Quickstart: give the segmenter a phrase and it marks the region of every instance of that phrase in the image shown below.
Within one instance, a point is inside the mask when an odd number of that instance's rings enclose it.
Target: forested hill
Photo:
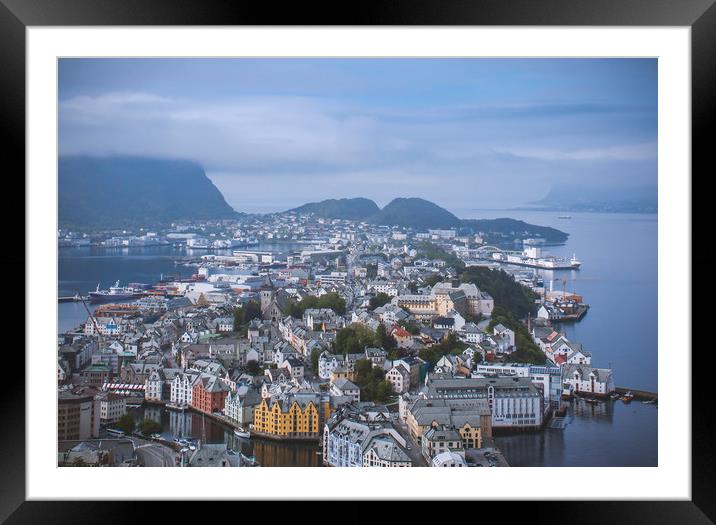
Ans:
[[[419,198],[396,198],[376,214],[368,218],[368,222],[375,224],[427,229],[431,228],[436,229],[457,227],[461,225],[461,220],[445,209],[429,201]]]
[[[74,228],[101,227],[125,227],[167,224],[177,220],[198,220],[234,218],[240,215],[228,205],[221,193],[206,175],[203,168],[198,164],[191,161],[119,156],[102,157],[69,156],[59,158],[59,222],[61,227]]]
[[[419,198],[396,198],[381,210],[372,200],[364,198],[354,198],[350,199],[332,199],[311,203],[289,210],[285,213],[313,214],[321,218],[357,220],[379,225],[398,226],[419,230],[455,228],[462,233],[483,233],[487,242],[499,242],[536,237],[544,238],[548,243],[565,243],[569,235],[554,228],[535,225],[509,218],[487,219],[470,219],[462,220],[447,210],[432,202]]]
[[[330,219],[339,219],[362,220],[380,211],[380,209],[373,200],[365,198],[344,198],[340,199],[330,199],[319,202],[309,203],[288,211],[300,214],[314,214],[320,217]]]
[[[552,227],[540,226],[527,223],[523,221],[509,218],[499,218],[495,219],[470,219],[461,221],[463,228],[473,232],[484,232],[488,237],[493,239],[500,236],[503,236],[510,239],[515,238],[520,238],[539,237],[543,238],[549,243],[565,243],[568,237],[568,234]]]

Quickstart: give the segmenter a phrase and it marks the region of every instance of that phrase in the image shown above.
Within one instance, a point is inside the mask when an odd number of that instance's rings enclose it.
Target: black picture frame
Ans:
[[[293,3],[280,6],[244,2],[183,0],[0,0],[0,83],[4,160],[11,160],[17,174],[25,171],[25,31],[28,26],[105,25],[424,25],[679,26],[691,26],[692,94],[692,173],[692,183],[705,179],[710,150],[708,129],[713,128],[710,117],[716,114],[716,7],[713,0],[479,0],[404,0],[381,3],[334,4],[330,7]],[[627,501],[501,502],[502,515],[508,507],[509,518],[565,523],[713,523],[716,518],[716,466],[714,417],[709,409],[708,377],[701,377],[683,397],[692,399],[692,499],[688,501]],[[4,374],[6,394],[0,404],[0,474],[0,522],[13,523],[125,523],[136,516],[139,506],[127,511],[127,502],[25,502],[25,447],[25,375],[15,366],[12,373]],[[187,504],[174,502],[170,508],[141,505],[141,516],[148,519],[169,519],[167,512],[185,513]],[[26,278],[24,256],[15,255],[10,262],[2,262],[4,270]],[[588,489],[568,484],[561,491],[567,499],[588,496]],[[706,249],[691,260],[707,269],[714,258]],[[694,212],[709,209],[692,201],[692,226],[701,224]],[[711,296],[711,279],[700,285],[699,295]],[[693,318],[698,322],[709,313],[693,307]],[[691,351],[689,337],[685,337],[685,348],[671,351]],[[707,358],[708,346],[692,357]],[[477,511],[466,509],[466,515],[478,519]],[[483,505],[495,505],[480,502],[479,516],[485,516]],[[232,519],[232,515],[220,511],[218,517]],[[708,193],[691,193],[704,199]],[[267,486],[267,498],[274,490]],[[17,187],[24,195],[24,184]],[[668,450],[669,443],[659,443]]]

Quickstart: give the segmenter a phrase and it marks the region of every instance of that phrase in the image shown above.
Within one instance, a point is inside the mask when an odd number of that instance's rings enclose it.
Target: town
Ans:
[[[459,228],[431,229],[382,226],[354,220],[322,218],[312,214],[245,215],[239,219],[180,223],[150,230],[83,233],[59,231],[59,246],[120,248],[175,245],[185,251],[175,262],[178,275],[160,275],[155,283],[118,283],[106,290],[79,290],[75,296],[59,299],[84,303],[88,317],[79,327],[58,335],[58,465],[63,466],[261,466],[261,461],[224,443],[190,436],[187,428],[162,429],[162,413],[198,415],[202,424],[219,424],[238,439],[315,444],[323,466],[382,467],[505,467],[510,465],[492,439],[503,432],[541,432],[549,425],[559,429],[565,404],[576,397],[597,405],[611,398],[630,402],[634,394],[616,389],[612,369],[592,367],[592,353],[561,331],[560,322],[578,322],[588,309],[581,295],[567,289],[566,280],[545,280],[536,270],[508,263],[519,243],[537,261],[545,239],[526,238],[524,231],[496,236],[488,232],[466,233]],[[145,406],[144,419],[137,421],[131,413],[136,406]]]

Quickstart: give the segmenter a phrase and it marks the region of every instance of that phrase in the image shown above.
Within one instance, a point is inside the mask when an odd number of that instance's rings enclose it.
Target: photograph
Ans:
[[[659,335],[659,129],[660,57],[627,57],[146,57],[58,56],[56,60],[57,190],[56,243],[57,299],[57,468],[75,467],[659,467]]]

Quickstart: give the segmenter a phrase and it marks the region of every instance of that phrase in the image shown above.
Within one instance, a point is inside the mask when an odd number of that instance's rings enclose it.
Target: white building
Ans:
[[[438,454],[432,459],[431,464],[432,467],[467,467],[465,460],[461,455],[455,452],[449,450]]]
[[[586,365],[572,365],[568,364],[563,366],[563,383],[565,388],[569,388],[572,393],[584,393],[602,395],[607,395],[615,390],[612,371],[611,369],[594,368]]]
[[[145,399],[149,401],[162,401],[162,388],[164,381],[159,370],[153,370],[147,378],[145,382]]]
[[[394,366],[386,373],[385,378],[392,386],[394,391],[398,394],[401,394],[408,391],[410,384],[410,372],[403,364],[399,364]]]
[[[187,371],[181,374],[177,374],[171,384],[170,397],[170,402],[173,406],[183,407],[191,406],[192,400],[192,390],[194,385],[199,379],[200,375],[200,371]]]
[[[126,412],[126,397],[124,396],[112,393],[103,393],[98,396],[99,402],[100,422],[104,424],[118,421]]]

